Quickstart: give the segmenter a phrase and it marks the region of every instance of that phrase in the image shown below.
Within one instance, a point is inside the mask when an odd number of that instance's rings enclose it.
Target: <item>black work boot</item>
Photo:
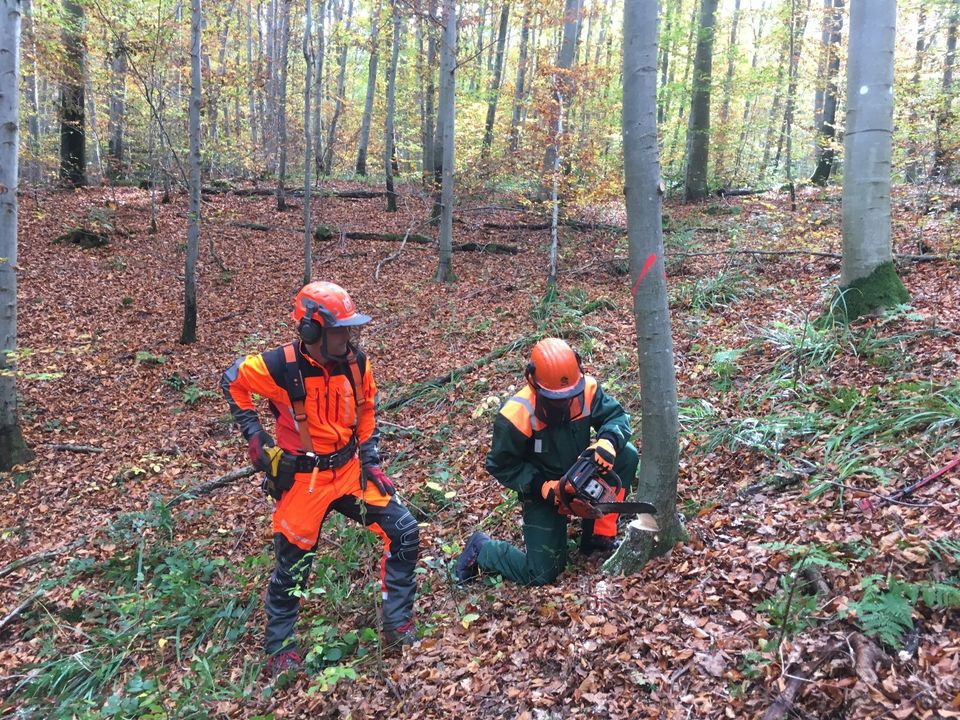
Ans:
[[[416,625],[412,619],[402,625],[392,629],[384,629],[382,633],[382,639],[385,647],[413,645],[418,640],[417,636]]]
[[[596,535],[591,532],[583,532],[581,538],[580,552],[586,556],[590,556],[597,552],[598,557],[609,557],[617,548],[620,545],[616,538],[612,537]]]
[[[454,577],[459,584],[464,584],[477,577],[480,571],[478,560],[481,548],[492,540],[489,536],[483,532],[477,531],[471,535],[457,561],[454,571]]]

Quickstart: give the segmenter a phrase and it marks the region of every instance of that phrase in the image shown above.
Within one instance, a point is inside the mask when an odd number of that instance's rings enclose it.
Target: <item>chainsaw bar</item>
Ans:
[[[648,502],[608,502],[592,505],[592,508],[604,514],[615,513],[622,515],[632,515],[647,514],[655,516],[657,511],[655,506]]]

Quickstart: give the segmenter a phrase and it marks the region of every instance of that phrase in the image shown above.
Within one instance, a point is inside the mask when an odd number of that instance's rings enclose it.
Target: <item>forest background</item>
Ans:
[[[22,717],[278,717],[317,712],[331,716],[704,717],[952,717],[960,715],[957,473],[945,472],[911,495],[887,501],[893,491],[950,464],[960,438],[956,154],[954,67],[960,2],[939,0],[875,4],[895,8],[892,156],[884,183],[894,182],[888,252],[910,296],[854,323],[833,322],[844,254],[841,204],[851,201],[842,171],[849,15],[844,0],[680,0],[660,7],[655,112],[666,207],[662,218],[679,403],[680,461],[673,474],[687,541],[630,576],[606,575],[596,562],[579,558],[555,586],[524,591],[487,578],[480,587],[456,588],[447,573],[465,538],[478,526],[518,540],[516,502],[481,469],[496,408],[519,384],[527,350],[539,336],[560,334],[579,346],[592,373],[633,413],[639,437],[641,399],[624,192],[624,6],[618,2],[466,3],[226,1],[207,3],[20,2],[20,165],[17,276],[18,346],[4,375],[29,452],[3,477],[0,657],[3,709]],[[388,467],[423,524],[419,644],[400,657],[385,656],[377,642],[375,544],[362,532],[332,520],[325,530],[301,625],[312,673],[285,689],[262,678],[260,595],[270,571],[268,512],[215,385],[232,358],[289,340],[291,296],[310,273],[342,283],[376,320],[363,339],[378,374]]]

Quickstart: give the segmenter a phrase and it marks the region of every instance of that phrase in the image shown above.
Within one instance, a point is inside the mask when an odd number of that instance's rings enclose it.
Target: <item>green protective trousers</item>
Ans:
[[[558,512],[554,506],[538,497],[526,499],[522,502],[523,532],[526,553],[505,541],[491,541],[482,546],[478,558],[478,565],[485,572],[500,574],[504,579],[526,586],[541,586],[553,582],[563,571],[567,563],[567,529],[569,518]],[[637,451],[633,443],[628,443],[617,455],[614,469],[629,491],[634,485],[639,460]]]

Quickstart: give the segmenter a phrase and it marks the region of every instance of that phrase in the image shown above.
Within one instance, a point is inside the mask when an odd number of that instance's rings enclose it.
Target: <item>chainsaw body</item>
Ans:
[[[622,481],[613,470],[601,475],[598,465],[590,454],[584,454],[574,463],[563,476],[559,485],[561,505],[567,507],[571,513],[580,517],[597,519],[609,513],[628,515],[635,514],[656,515],[656,507],[649,502],[619,502],[617,496],[623,485]]]

